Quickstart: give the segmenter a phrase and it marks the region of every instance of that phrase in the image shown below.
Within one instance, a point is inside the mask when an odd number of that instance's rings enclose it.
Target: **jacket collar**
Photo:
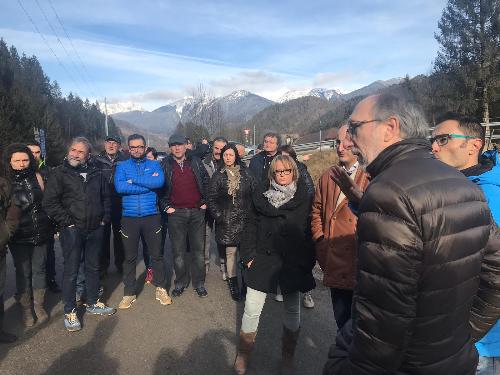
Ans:
[[[382,151],[366,168],[367,173],[369,174],[371,179],[375,178],[379,174],[390,167],[393,163],[410,158],[414,158],[418,155],[421,158],[434,158],[431,151],[431,146],[429,141],[423,138],[408,138],[393,144]]]

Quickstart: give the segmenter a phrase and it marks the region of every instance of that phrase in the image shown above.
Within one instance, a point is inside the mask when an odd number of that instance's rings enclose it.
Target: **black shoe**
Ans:
[[[198,297],[203,298],[207,297],[208,295],[207,291],[206,290],[202,285],[201,287],[195,288],[196,294],[197,292]]]
[[[61,290],[58,285],[56,281],[52,279],[53,280],[47,280],[47,288],[53,293],[61,293]]]
[[[233,278],[228,278],[228,285],[231,297],[234,301],[239,301],[241,300],[241,296],[237,277],[231,277]]]
[[[12,343],[16,341],[17,340],[17,336],[14,335],[6,332],[2,330],[0,330],[0,343]]]
[[[177,287],[171,292],[171,296],[174,297],[178,297],[182,295],[185,289],[184,287]]]

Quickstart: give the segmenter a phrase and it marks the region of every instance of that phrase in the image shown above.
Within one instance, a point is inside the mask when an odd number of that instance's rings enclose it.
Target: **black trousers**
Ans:
[[[121,270],[123,266],[124,258],[124,248],[122,238],[122,236],[120,232],[121,228],[121,215],[112,215],[111,223],[108,223],[104,228],[101,256],[100,265],[101,263],[101,272],[105,272],[109,268],[110,264],[110,248],[111,230],[113,233],[113,240],[114,262],[117,269]]]
[[[353,291],[344,289],[330,288],[330,291],[334,314],[337,325],[339,331],[344,325],[351,317],[351,311],[353,295]]]
[[[175,279],[174,283],[176,288],[188,287],[190,277],[189,270],[191,271],[192,281],[193,288],[203,287],[205,283],[205,255],[204,250],[205,228],[205,210],[197,208],[183,208],[181,209],[176,209],[174,213],[169,214],[169,235],[171,242],[175,275]],[[192,257],[192,262],[189,268],[186,262],[186,254],[188,246]]]
[[[162,226],[160,214],[143,217],[123,217],[121,223],[122,227],[121,232],[125,255],[125,260],[123,264],[123,272],[124,294],[127,296],[136,295],[136,267],[138,255],[138,248],[141,235],[146,242],[151,260],[153,271],[153,284],[158,287],[165,288],[165,273],[163,261],[163,252],[161,251],[162,233]]]

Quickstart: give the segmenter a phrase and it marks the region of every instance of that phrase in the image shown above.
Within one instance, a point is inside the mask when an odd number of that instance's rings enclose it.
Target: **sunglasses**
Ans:
[[[453,138],[462,139],[473,139],[476,137],[459,134],[440,134],[430,138],[431,145],[435,142],[436,142],[438,146],[443,146],[447,144],[449,140]]]
[[[348,120],[347,124],[348,126],[347,132],[352,136],[355,136],[358,128],[365,124],[373,122],[384,121],[380,119],[374,119],[372,120],[358,121]]]

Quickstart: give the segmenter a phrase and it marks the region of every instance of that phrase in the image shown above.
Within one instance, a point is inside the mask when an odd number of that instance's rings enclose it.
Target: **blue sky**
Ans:
[[[4,0],[0,6],[0,37],[23,53],[37,56],[50,79],[58,81],[64,93],[71,91],[94,100],[107,96],[110,102],[132,101],[150,109],[190,94],[201,84],[211,95],[224,95],[236,90],[245,89],[275,100],[288,90],[318,87],[335,88],[350,91],[377,80],[429,72],[438,49],[434,36],[446,0],[416,0],[398,1],[364,0],[339,1],[331,0],[287,1],[235,0],[227,1],[93,0],[74,2],[59,0]],[[57,13],[78,52],[77,56],[56,17]],[[39,35],[24,11],[23,7],[29,15],[44,38]],[[57,61],[51,49],[55,52],[61,63]]]

